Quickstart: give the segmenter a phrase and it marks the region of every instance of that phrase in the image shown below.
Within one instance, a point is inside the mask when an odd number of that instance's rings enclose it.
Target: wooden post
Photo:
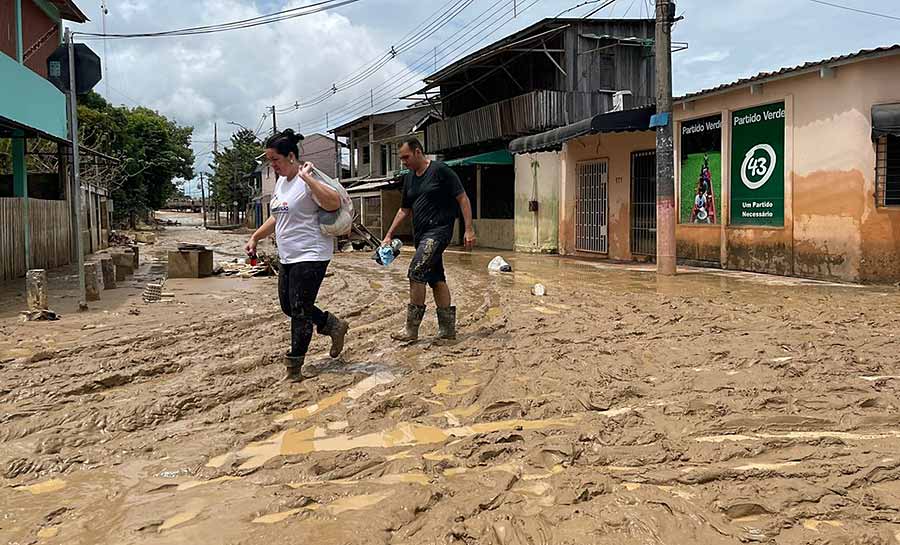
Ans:
[[[30,311],[39,310],[48,310],[48,299],[47,286],[48,282],[47,271],[43,269],[34,269],[28,271],[26,275],[26,287],[28,308]]]
[[[100,278],[98,264],[94,262],[86,262],[84,265],[85,291],[85,297],[87,301],[100,301]]]
[[[100,263],[104,290],[115,289],[116,287],[116,267],[112,257],[102,257]]]

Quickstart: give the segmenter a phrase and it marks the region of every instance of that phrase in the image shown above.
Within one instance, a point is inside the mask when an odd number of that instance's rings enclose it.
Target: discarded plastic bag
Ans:
[[[497,256],[493,259],[492,259],[488,266],[488,270],[492,272],[512,272],[512,267],[501,256]]]
[[[533,286],[532,291],[532,295],[540,297],[543,297],[546,293],[545,285],[538,283]]]

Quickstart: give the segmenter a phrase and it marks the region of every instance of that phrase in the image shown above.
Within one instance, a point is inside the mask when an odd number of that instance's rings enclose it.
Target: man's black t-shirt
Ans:
[[[441,162],[433,160],[421,177],[417,176],[415,172],[411,171],[405,175],[402,194],[402,207],[413,210],[413,227],[414,233],[417,237],[432,229],[442,227],[451,228],[458,215],[459,207],[456,198],[465,191],[459,178],[452,169]]]

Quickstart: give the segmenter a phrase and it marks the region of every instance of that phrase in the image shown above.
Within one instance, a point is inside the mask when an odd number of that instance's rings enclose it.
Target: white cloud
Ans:
[[[700,63],[717,62],[723,61],[730,56],[730,52],[725,50],[718,51],[714,51],[701,55],[696,56],[686,59],[683,63],[684,65],[688,65]]]

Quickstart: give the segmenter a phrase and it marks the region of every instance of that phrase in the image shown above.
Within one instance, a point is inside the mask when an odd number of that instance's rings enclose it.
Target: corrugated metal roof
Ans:
[[[388,179],[386,180],[365,183],[346,189],[349,194],[362,192],[373,191],[400,185],[393,179]]]
[[[655,105],[626,110],[607,112],[579,122],[538,134],[515,139],[509,145],[509,150],[514,153],[528,153],[540,151],[561,149],[562,145],[569,140],[590,134],[643,131],[650,130],[650,120],[656,109]]]
[[[762,72],[754,76],[737,80],[733,82],[687,94],[676,98],[675,102],[682,102],[712,94],[716,94],[744,86],[759,83],[763,83],[770,80],[796,76],[806,72],[814,71],[824,67],[828,67],[862,61],[883,56],[900,54],[900,44],[872,49],[865,49],[854,53],[813,62],[809,62],[798,66],[782,68],[776,71]]]

